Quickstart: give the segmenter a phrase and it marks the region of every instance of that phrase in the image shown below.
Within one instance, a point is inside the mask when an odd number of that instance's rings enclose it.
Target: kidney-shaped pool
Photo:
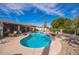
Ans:
[[[26,47],[33,48],[39,48],[49,46],[51,42],[51,40],[49,36],[44,34],[45,33],[41,33],[37,32],[39,33],[31,33],[28,37],[24,38],[21,40],[20,39],[20,44]]]

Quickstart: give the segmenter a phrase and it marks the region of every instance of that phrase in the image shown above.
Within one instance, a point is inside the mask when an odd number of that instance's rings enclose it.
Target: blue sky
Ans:
[[[41,19],[42,21],[42,26],[44,22],[44,20],[48,20],[47,21],[48,26],[50,26],[51,21],[55,19],[55,18],[62,17],[71,18],[72,19],[76,17],[74,16],[79,16],[79,4],[75,3],[69,3],[71,4],[66,3],[62,3],[61,5],[61,3],[59,4],[55,3],[57,4],[54,3],[50,4],[52,3],[47,4],[47,3],[40,4],[42,3],[36,4],[31,4],[23,3],[19,3],[15,4],[11,3],[7,4],[9,3],[5,4],[7,3],[3,4],[1,2],[0,7],[0,20],[7,20],[15,22],[18,22],[24,24],[29,24],[38,25],[39,26]]]

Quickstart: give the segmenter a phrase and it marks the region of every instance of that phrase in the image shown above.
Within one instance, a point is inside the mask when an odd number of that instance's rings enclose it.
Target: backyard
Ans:
[[[32,4],[23,3],[17,4],[19,3],[15,4],[11,3],[13,4],[0,4],[0,17],[1,15],[0,20],[0,55],[79,55],[79,14],[77,14],[79,10],[74,8],[77,7],[75,8],[78,8],[78,5],[73,3],[74,4],[61,4],[63,3],[57,4],[41,4],[43,3],[39,4],[39,3],[37,4],[33,3],[35,4],[30,3]],[[76,16],[74,16],[73,12],[71,12],[75,9],[76,10],[75,12]],[[54,7],[51,6],[56,6]],[[65,5],[65,9],[64,7]],[[75,7],[74,7],[72,6],[75,6]]]

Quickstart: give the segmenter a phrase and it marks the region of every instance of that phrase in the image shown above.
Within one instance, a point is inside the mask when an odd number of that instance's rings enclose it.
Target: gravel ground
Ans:
[[[61,40],[62,48],[60,53],[58,54],[61,55],[79,55],[79,47],[74,47],[76,46],[72,43],[70,43],[74,45],[73,46],[68,43],[67,41],[63,40]]]

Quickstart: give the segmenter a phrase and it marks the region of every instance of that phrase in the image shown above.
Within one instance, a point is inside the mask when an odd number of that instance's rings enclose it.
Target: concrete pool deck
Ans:
[[[18,37],[12,37],[6,38],[4,39],[9,39],[9,42],[8,42],[4,44],[0,44],[0,55],[54,55],[59,54],[59,53],[61,50],[62,46],[60,41],[62,41],[58,38],[57,38],[53,41],[52,42],[50,46],[42,48],[31,48],[25,47],[20,44],[20,41],[21,39],[26,37],[26,35],[22,35]]]

